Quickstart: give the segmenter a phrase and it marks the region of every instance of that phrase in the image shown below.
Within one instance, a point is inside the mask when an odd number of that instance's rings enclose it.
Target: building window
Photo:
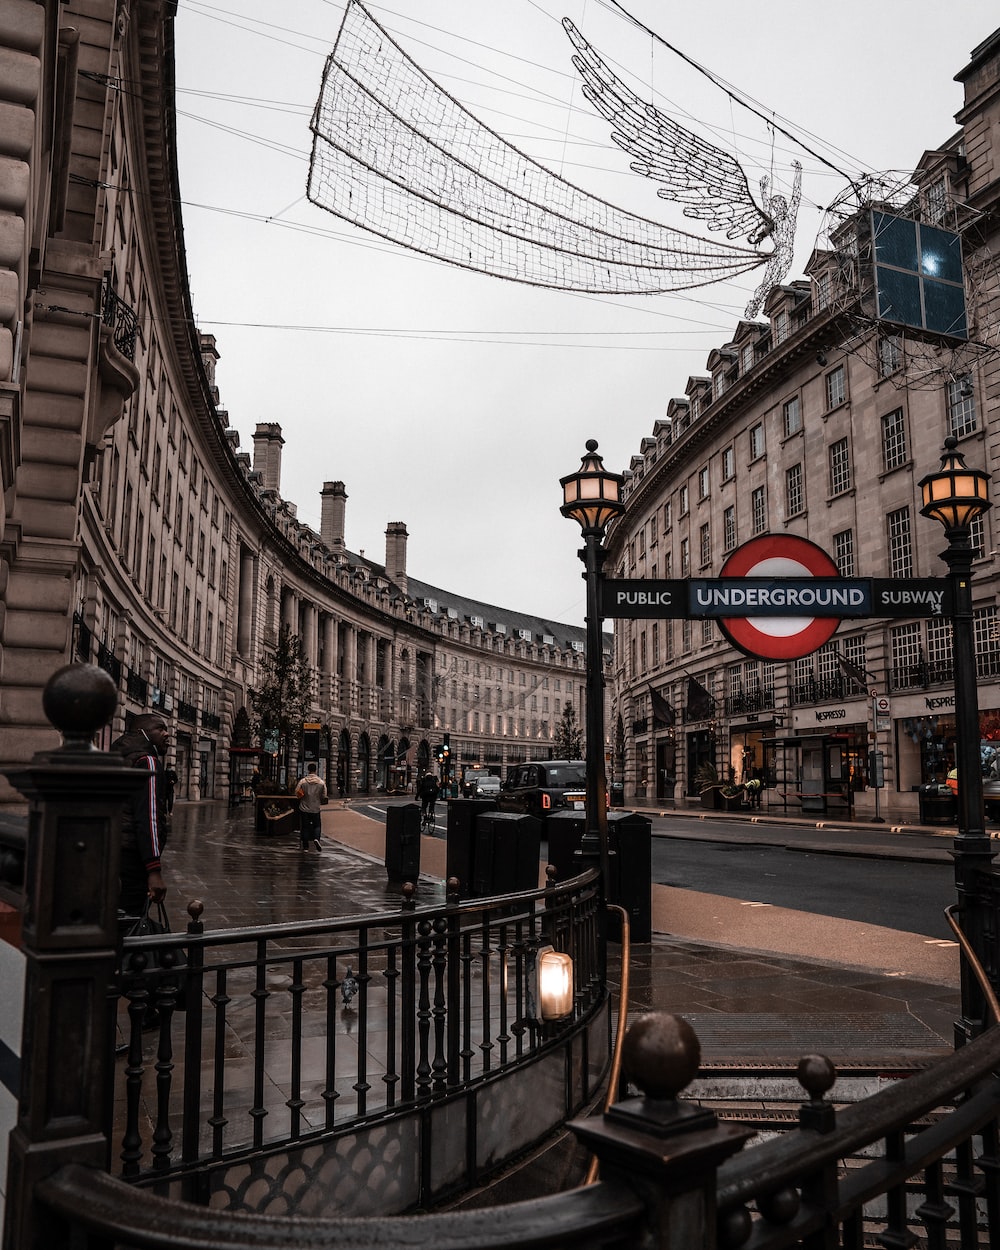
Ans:
[[[656,546],[657,542],[657,513],[653,512],[650,517],[650,536],[649,538],[650,546]]]
[[[926,186],[925,196],[926,220],[931,223],[938,223],[942,221],[947,213],[948,199],[946,180],[943,176]]]
[[[920,625],[915,622],[890,629],[890,641],[892,672],[892,686],[897,689],[922,685],[921,642]]]
[[[974,553],[974,558],[982,558],[986,552],[985,527],[985,518],[983,513],[971,520],[969,541]]]
[[[759,423],[750,428],[749,435],[750,459],[755,460],[763,456],[765,451],[764,428],[763,423]]]
[[[682,578],[689,577],[691,572],[690,551],[690,540],[686,537],[681,540],[680,551],[680,574]]]
[[[765,488],[762,486],[754,489],[752,493],[752,524],[753,534],[760,534],[767,531],[767,510]]]
[[[731,446],[724,449],[722,453],[722,474],[723,480],[731,480],[735,475],[735,463],[734,448]]]
[[[730,505],[723,512],[723,547],[726,552],[732,551],[735,547],[737,542],[737,525],[734,505]]]
[[[952,625],[949,619],[933,618],[926,622],[927,661],[929,666],[928,679],[933,682],[950,680],[952,676]]]
[[[663,506],[663,527],[665,532],[671,528],[671,505],[668,500]]]
[[[699,499],[705,500],[709,494],[710,479],[709,468],[706,466],[699,471],[698,478],[698,485]]]
[[[848,439],[846,437],[838,440],[829,447],[830,483],[830,493],[835,496],[851,489],[851,471]]]
[[[1000,673],[1000,641],[997,606],[991,605],[974,611],[975,646],[977,671],[979,678],[993,677]]]
[[[710,528],[708,522],[701,525],[699,534],[700,564],[703,568],[711,563],[711,551]]]
[[[702,645],[708,645],[713,641],[714,633],[713,629],[714,621],[710,618],[703,618],[701,625]]]
[[[844,659],[866,674],[867,669],[865,638],[863,634],[846,636],[843,641]]]
[[[797,515],[804,510],[804,496],[802,466],[800,462],[786,469],[786,512],[789,517]]]
[[[959,438],[974,432],[978,426],[974,388],[971,375],[964,375],[963,377],[949,381],[947,390],[948,420],[949,433]]]
[[[749,373],[754,364],[754,349],[753,344],[746,344],[741,348],[740,359],[740,370],[741,376]]]
[[[830,276],[828,272],[817,275],[814,281],[814,304],[817,311],[823,310],[828,306],[830,297]]]
[[[887,519],[887,530],[889,553],[889,575],[894,578],[908,578],[913,576],[910,518],[910,511],[907,506],[889,513]]]
[[[907,449],[904,417],[901,407],[881,417],[883,464],[886,471],[900,467],[907,462]]]
[[[772,334],[775,344],[779,344],[787,338],[788,332],[788,319],[786,311],[778,311],[772,319],[771,323],[772,327]]]
[[[783,406],[784,434],[786,438],[798,432],[802,427],[801,405],[799,396],[794,396],[785,402]]]
[[[831,410],[844,402],[846,397],[846,377],[844,367],[839,366],[826,375],[826,391],[827,409]]]
[[[682,516],[687,515],[689,510],[689,493],[686,483],[679,488],[679,514]]]
[[[833,535],[835,561],[840,575],[846,577],[855,577],[855,568],[853,531],[849,529]]]
[[[878,343],[878,372],[881,377],[888,377],[900,368],[902,359],[900,335],[882,335]]]
[[[682,653],[689,653],[692,648],[692,636],[691,621],[688,617],[681,621],[682,645]]]

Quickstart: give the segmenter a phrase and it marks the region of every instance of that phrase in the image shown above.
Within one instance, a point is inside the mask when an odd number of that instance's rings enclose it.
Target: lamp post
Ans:
[[[561,479],[564,497],[561,513],[580,523],[585,545],[579,554],[585,565],[586,593],[586,799],[585,830],[580,849],[583,856],[599,860],[602,874],[602,893],[606,895],[608,887],[608,851],[607,786],[604,755],[604,685],[602,623],[600,593],[605,552],[602,543],[608,524],[625,510],[620,496],[624,477],[605,471],[596,440],[586,442],[586,453],[577,472]]]
[[[994,853],[985,826],[979,737],[979,716],[971,584],[973,552],[970,540],[971,524],[991,506],[988,496],[989,473],[967,467],[962,454],[956,451],[957,438],[947,437],[939,471],[920,480],[923,502],[920,514],[940,521],[949,545],[940,556],[948,566],[952,599],[953,665],[955,696],[955,761],[958,778],[957,809],[957,836],[953,845],[959,924],[981,964],[988,966],[987,936],[991,929],[988,897],[982,885]],[[957,1026],[959,1043],[983,1030],[986,1014],[984,996],[966,959],[961,970],[962,1022]]]

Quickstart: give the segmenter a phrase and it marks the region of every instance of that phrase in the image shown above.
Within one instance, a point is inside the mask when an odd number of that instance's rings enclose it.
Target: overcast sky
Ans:
[[[727,341],[759,277],[673,295],[623,297],[548,291],[468,272],[385,243],[311,205],[306,199],[311,115],[345,0],[180,1],[176,30],[179,164],[189,271],[198,326],[218,338],[220,396],[248,452],[257,421],[278,421],[285,435],[281,492],[317,530],[323,481],[343,480],[347,490],[346,544],[381,563],[387,522],[406,522],[411,575],[471,597],[579,625],[585,609],[578,527],[560,516],[560,477],[577,469],[587,438],[597,438],[608,467],[621,472],[690,374],[704,374],[707,352]],[[788,0],[672,4],[632,0],[625,6],[644,24],[801,140],[812,153],[790,141],[601,0],[398,0],[366,6],[422,68],[487,125],[551,171],[631,212],[696,231],[630,164],[581,94],[560,19],[568,15],[629,85],[674,119],[739,157],[754,190],[765,173],[787,191],[793,158],[805,166],[795,265],[788,280],[799,277],[834,202],[862,172],[912,169],[924,151],[949,139],[963,96],[954,76],[997,25],[998,8],[985,0],[844,0],[835,6]]]

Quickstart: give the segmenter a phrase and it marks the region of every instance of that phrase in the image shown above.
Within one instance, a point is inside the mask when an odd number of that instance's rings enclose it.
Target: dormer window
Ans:
[[[788,337],[788,317],[786,312],[783,310],[776,313],[772,319],[772,333],[775,344],[780,344]]]
[[[940,223],[945,217],[948,210],[948,194],[946,177],[942,175],[927,186],[924,197],[926,220],[931,223]]]

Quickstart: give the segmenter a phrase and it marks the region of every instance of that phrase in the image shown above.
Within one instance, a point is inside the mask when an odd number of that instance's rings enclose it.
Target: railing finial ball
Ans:
[[[72,664],[55,671],[47,682],[42,693],[43,710],[48,719],[63,734],[64,746],[78,749],[89,746],[96,732],[110,721],[118,702],[118,692],[114,681],[105,670],[91,664]]]
[[[199,921],[204,911],[204,905],[202,901],[197,899],[192,899],[187,906],[187,912],[191,919],[196,922]]]
[[[652,1012],[641,1016],[630,1026],[623,1045],[622,1062],[626,1073],[649,1099],[672,1099],[692,1081],[697,1073],[701,1057],[699,1041],[691,1025],[682,1017],[662,1012]]]
[[[835,1067],[829,1058],[821,1054],[808,1054],[800,1058],[797,1068],[797,1078],[800,1084],[814,1102],[821,1101],[823,1096],[834,1084],[837,1076]]]

